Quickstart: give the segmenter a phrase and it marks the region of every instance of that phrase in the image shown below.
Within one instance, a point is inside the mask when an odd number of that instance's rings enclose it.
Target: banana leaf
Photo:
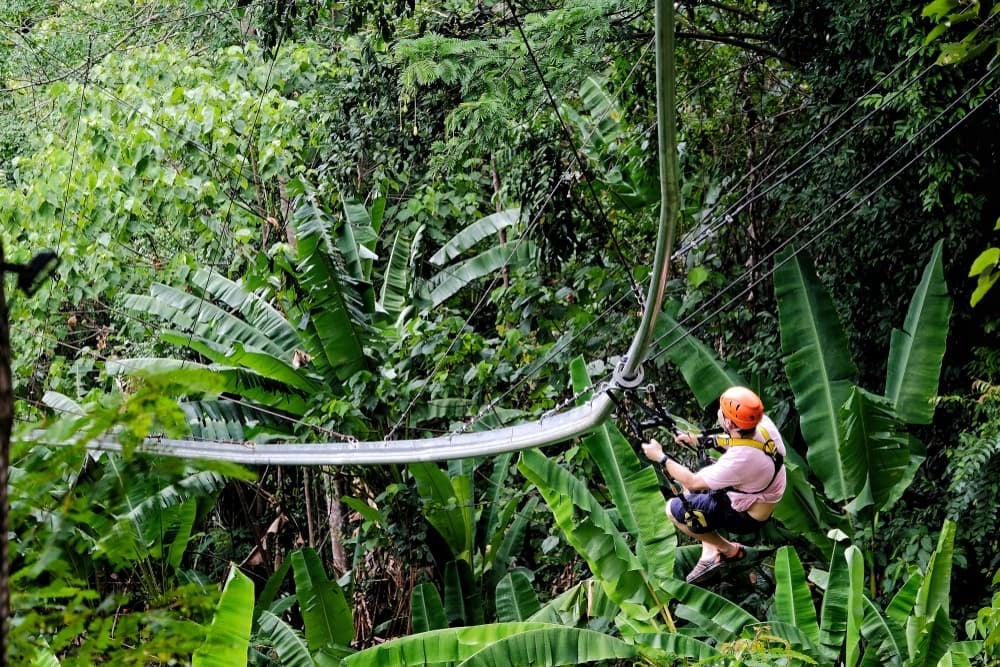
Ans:
[[[534,622],[552,623],[567,626],[579,627],[584,626],[589,628],[611,630],[614,619],[621,609],[608,596],[603,586],[595,578],[589,578],[570,588],[546,603],[528,620]]]
[[[524,476],[537,487],[553,513],[557,524],[565,535],[567,540],[588,564],[591,571],[604,587],[610,599],[620,606],[627,606],[638,624],[651,624],[649,631],[658,630],[652,618],[659,604],[653,595],[654,587],[646,580],[647,572],[629,547],[629,541],[614,523],[609,512],[601,506],[589,491],[585,483],[535,449],[522,451],[519,468]]]
[[[846,491],[855,498],[848,506],[853,513],[869,507],[871,511],[880,511],[899,498],[912,481],[917,466],[911,465],[911,448],[909,435],[899,432],[900,424],[887,400],[856,387],[851,392],[841,413],[841,421],[844,431],[840,452],[845,482],[853,485]]]
[[[314,667],[314,661],[303,637],[286,622],[269,611],[263,610],[259,618],[258,630],[254,637],[256,643],[272,647],[276,653],[282,667]]]
[[[928,563],[927,570],[917,594],[912,615],[929,619],[934,617],[941,608],[947,613],[949,609],[951,579],[954,549],[954,541],[956,529],[956,523],[951,520],[946,520],[940,533],[937,546]]]
[[[297,598],[304,623],[306,640],[310,651],[316,651],[331,643],[346,645],[354,639],[353,616],[345,595],[336,581],[329,579],[326,573],[322,562],[316,552],[310,548],[304,548],[293,552],[291,558]]]
[[[492,642],[462,662],[459,667],[495,667],[499,665],[527,665],[542,667],[566,665],[578,665],[592,662],[622,660],[637,657],[640,653],[638,647],[615,637],[591,630],[556,626],[542,629],[530,630]]]
[[[905,633],[901,625],[879,609],[871,599],[865,596],[864,601],[864,618],[861,628],[861,634],[868,643],[860,664],[865,667],[882,667],[886,665],[900,665],[907,654]]]
[[[193,655],[192,661],[193,667],[228,667],[247,664],[254,597],[254,589],[253,582],[237,568],[236,564],[231,564],[230,571],[205,640]]]
[[[505,622],[526,621],[541,609],[541,605],[528,577],[521,571],[516,570],[506,574],[500,581],[496,588],[496,613],[498,621]]]
[[[658,319],[654,331],[654,338],[658,346],[672,363],[679,369],[695,396],[700,406],[704,408],[714,402],[729,387],[735,385],[746,386],[746,381],[736,373],[727,368],[721,361],[713,350],[702,343],[673,318],[667,311],[677,311],[677,302],[669,305]]]
[[[805,572],[794,548],[789,546],[783,546],[777,551],[774,568],[775,583],[774,604],[774,613],[777,620],[796,626],[814,647],[818,647],[820,642],[819,627],[812,595],[806,579]]]
[[[864,558],[860,550],[852,544],[845,551],[849,584],[848,591],[847,616],[845,643],[846,667],[855,667],[861,656],[861,631],[864,615]]]
[[[606,422],[583,439],[584,446],[597,464],[608,487],[616,510],[628,533],[635,536],[636,554],[651,580],[657,581],[672,577],[674,566],[674,552],[677,542],[674,526],[665,515],[665,505],[656,474],[651,465],[640,461],[632,445],[611,422]],[[579,394],[592,384],[583,358],[576,357],[571,364],[571,374],[575,391]]]
[[[945,350],[952,304],[944,277],[942,258],[942,241],[938,241],[934,247],[931,258],[925,268],[921,281],[912,297],[903,329],[892,332],[887,371],[885,394],[894,407],[897,416],[908,423],[929,424],[933,418],[934,407],[932,400],[936,394]]]
[[[811,260],[789,250],[779,255],[774,275],[774,283],[780,319],[781,339],[785,370],[794,394],[803,437],[807,445],[807,459],[812,470],[821,480],[827,496],[834,501],[843,501],[851,496],[850,490],[861,486],[864,481],[849,477],[840,454],[843,448],[840,410],[849,396],[857,375],[857,370],[851,357],[847,340],[832,300],[817,278]]]
[[[419,633],[446,628],[448,624],[443,605],[437,590],[431,583],[426,582],[416,585],[411,592],[411,620],[414,633]]]
[[[715,593],[676,579],[671,579],[664,582],[664,587],[677,599],[678,605],[675,612],[678,617],[688,620],[697,628],[698,636],[711,638],[718,644],[731,641],[738,637],[744,628],[759,623],[757,619],[742,607]]]
[[[820,612],[820,649],[824,664],[834,664],[841,654],[847,636],[848,618],[848,606],[850,602],[850,580],[844,546],[838,542],[834,542],[830,562],[830,568]]]
[[[464,560],[452,560],[445,565],[444,580],[444,607],[449,626],[463,625],[472,626],[482,624],[485,620],[485,616],[482,598],[480,594],[478,582],[475,577],[470,564]]]
[[[238,282],[233,281],[216,272],[200,268],[187,281],[198,296],[203,294],[226,306],[228,310],[238,312],[244,321],[279,350],[290,351],[298,344],[299,337],[295,327],[290,324],[284,314],[259,295],[248,291]]]
[[[468,498],[460,499],[452,479],[436,464],[432,462],[409,463],[409,470],[415,481],[422,503],[422,510],[425,517],[448,545],[454,558],[463,559],[471,563],[474,532],[471,503]]]
[[[349,377],[366,365],[364,347],[367,337],[368,320],[359,294],[364,291],[359,274],[350,272],[340,251],[330,236],[331,224],[324,212],[308,199],[294,212],[293,219],[297,235],[297,278],[308,296],[311,328],[315,333],[315,338],[332,370],[342,379]],[[355,271],[360,271],[360,260],[354,255],[352,262]],[[350,229],[350,225],[342,227],[345,231]]]
[[[637,649],[619,639],[593,631],[537,622],[519,622],[444,629],[404,637],[381,644],[346,657],[343,662],[343,667],[411,667],[418,665],[429,667],[452,667],[456,665],[548,665],[571,665],[593,660],[635,657]]]
[[[426,281],[420,288],[422,296],[430,301],[434,308],[474,281],[504,268],[516,268],[529,265],[535,256],[535,245],[531,242],[523,239],[518,241],[492,247],[473,257],[448,266]]]
[[[410,272],[412,246],[409,238],[400,231],[395,236],[382,280],[381,288],[375,310],[385,313],[391,321],[395,322],[403,312],[406,307],[411,301],[411,292],[413,285],[413,278]]]
[[[429,260],[434,265],[441,266],[463,254],[484,239],[497,234],[502,230],[517,223],[520,216],[520,208],[514,208],[498,212],[479,219],[458,233],[436,252]]]

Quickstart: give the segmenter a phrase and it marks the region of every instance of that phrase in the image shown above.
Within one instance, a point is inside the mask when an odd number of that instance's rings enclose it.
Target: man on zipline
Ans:
[[[701,580],[715,569],[746,557],[745,547],[720,535],[719,529],[731,534],[754,534],[768,520],[786,488],[786,473],[783,463],[786,450],[776,426],[765,413],[760,397],[748,388],[735,386],[726,390],[720,398],[718,422],[725,435],[712,436],[723,453],[715,462],[694,472],[665,453],[660,443],[653,439],[642,445],[646,457],[660,465],[668,476],[680,484],[684,491],[668,503],[667,514],[680,531],[703,543],[701,558],[685,579],[691,583]],[[676,443],[690,447],[697,447],[698,436],[690,432],[677,432],[674,437]]]

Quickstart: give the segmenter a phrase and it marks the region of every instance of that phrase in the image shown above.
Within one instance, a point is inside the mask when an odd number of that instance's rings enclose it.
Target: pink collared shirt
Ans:
[[[781,499],[786,487],[786,473],[783,465],[775,476],[774,460],[762,451],[750,446],[732,446],[712,464],[699,470],[697,474],[712,490],[733,487],[729,495],[734,511],[746,511],[757,501],[776,503]],[[752,439],[765,443],[767,439],[762,430],[766,432],[775,443],[778,452],[784,457],[786,451],[781,436],[772,420],[765,415]]]

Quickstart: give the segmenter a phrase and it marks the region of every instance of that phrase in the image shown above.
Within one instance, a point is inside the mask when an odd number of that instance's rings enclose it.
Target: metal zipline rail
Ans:
[[[422,439],[344,442],[261,444],[220,441],[171,439],[152,437],[144,439],[135,451],[150,454],[231,462],[252,465],[309,465],[392,464],[453,459],[492,455],[558,443],[585,434],[603,423],[616,406],[607,392],[637,384],[642,378],[641,364],[648,350],[669,274],[669,266],[679,202],[679,194],[676,177],[676,150],[674,102],[674,64],[673,5],[667,0],[656,0],[656,65],[659,168],[661,199],[657,239],[647,295],[640,325],[609,386],[599,391],[585,404],[530,422],[481,432],[459,433]],[[87,447],[94,450],[117,451],[123,449],[118,441],[111,436],[87,442]]]

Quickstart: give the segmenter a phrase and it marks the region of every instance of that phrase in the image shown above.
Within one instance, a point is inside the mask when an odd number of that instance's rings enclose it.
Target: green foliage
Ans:
[[[233,564],[221,595],[218,606],[205,640],[201,647],[194,653],[192,663],[196,667],[222,667],[245,663],[248,654],[251,625],[251,616],[246,612],[253,607],[254,588],[252,581]]]
[[[42,655],[58,655],[62,664],[144,664],[189,658],[205,635],[199,624],[209,617],[216,598],[201,573],[192,569],[191,541],[229,478],[244,479],[248,476],[237,467],[86,451],[82,444],[115,429],[123,443],[134,445],[144,433],[157,430],[176,436],[183,432],[183,413],[164,394],[175,390],[176,377],[149,375],[128,395],[101,396],[74,406],[74,413],[39,430],[27,431],[14,437],[10,470],[11,596],[17,616],[11,627],[11,660],[27,663]]]

